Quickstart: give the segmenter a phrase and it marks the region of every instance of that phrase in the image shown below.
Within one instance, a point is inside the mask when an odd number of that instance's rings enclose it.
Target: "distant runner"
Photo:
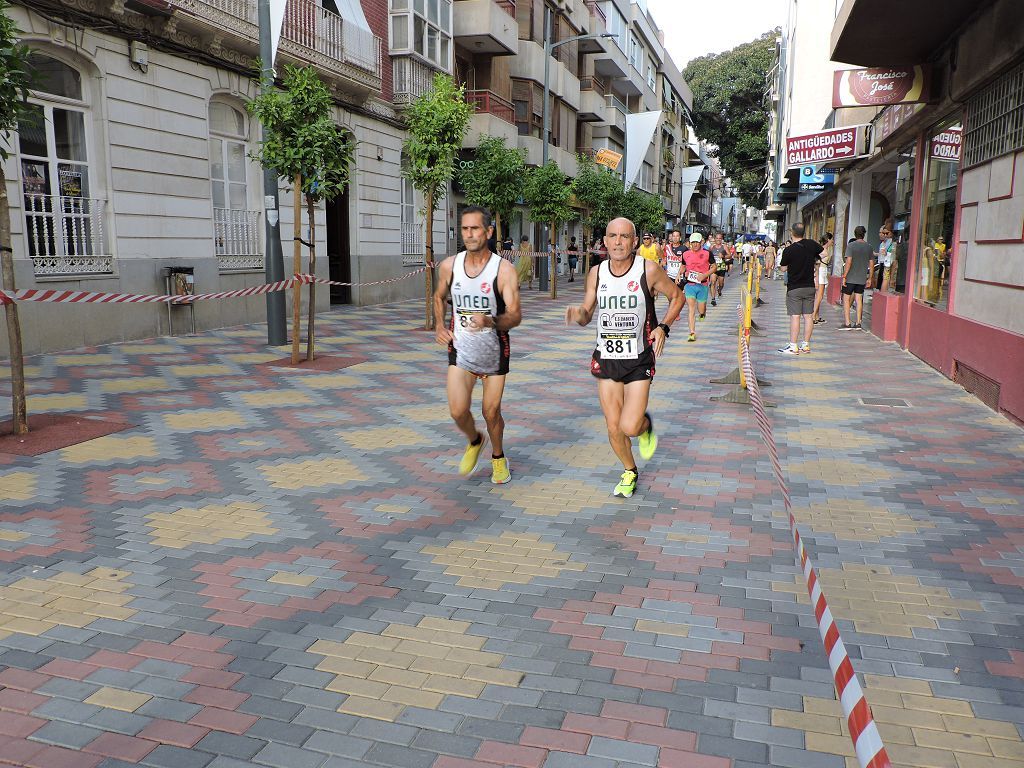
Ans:
[[[501,412],[501,403],[510,356],[509,330],[522,323],[518,276],[512,264],[489,250],[487,242],[492,230],[490,213],[480,207],[471,206],[462,211],[461,232],[467,250],[443,260],[439,267],[439,283],[434,298],[436,342],[448,345],[447,397],[451,415],[457,427],[467,437],[468,445],[459,466],[459,473],[467,477],[475,470],[489,436],[492,446],[492,483],[502,484],[511,481],[509,464],[503,452],[504,421]],[[478,378],[483,380],[483,413],[488,435],[479,432],[471,412],[472,392]],[[445,306],[450,296],[453,309],[451,327],[445,327]]]
[[[650,389],[655,372],[655,360],[661,353],[671,325],[679,315],[683,304],[682,293],[659,265],[634,254],[637,240],[635,225],[629,219],[619,218],[608,223],[604,240],[609,254],[608,260],[591,269],[587,277],[583,304],[566,308],[566,323],[588,324],[598,312],[597,342],[590,366],[592,375],[598,379],[598,395],[606,421],[609,442],[624,470],[612,494],[629,498],[636,491],[638,472],[632,451],[631,437],[637,436],[641,456],[645,461],[652,457],[658,445],[652,417],[647,411]],[[658,322],[653,295],[655,291],[665,294],[671,300],[662,322]]]
[[[684,268],[684,256],[686,249],[682,244],[682,232],[678,229],[673,229],[664,250],[665,270],[668,276],[680,289],[685,285]]]
[[[711,257],[709,252],[703,248],[703,236],[695,231],[689,238],[689,248],[684,254],[686,284],[684,289],[688,308],[689,332],[688,342],[696,342],[695,323],[699,312],[699,319],[704,320],[709,293],[708,286],[712,270]]]
[[[725,277],[729,269],[729,255],[728,250],[723,241],[723,234],[715,233],[712,244],[708,250],[714,261],[714,271],[711,277],[710,286],[710,302],[712,306],[717,306],[717,298],[721,296],[724,287]]]

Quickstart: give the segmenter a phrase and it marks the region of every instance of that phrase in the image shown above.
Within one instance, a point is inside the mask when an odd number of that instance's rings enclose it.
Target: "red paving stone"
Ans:
[[[591,739],[591,735],[583,733],[576,733],[565,730],[557,730],[542,728],[534,726],[526,726],[520,738],[520,744],[549,750],[585,754]]]
[[[141,760],[158,746],[158,742],[115,733],[104,733],[89,744],[84,747],[82,751],[130,762],[137,762]]]
[[[208,728],[160,719],[155,719],[137,734],[138,737],[185,748],[191,748],[210,732]]]
[[[259,718],[255,716],[213,707],[203,707],[205,708],[190,719],[188,723],[211,729],[240,735],[246,732]]]
[[[474,758],[493,764],[518,768],[541,768],[547,756],[547,750],[526,746],[522,746],[490,741],[486,741],[481,744]]]

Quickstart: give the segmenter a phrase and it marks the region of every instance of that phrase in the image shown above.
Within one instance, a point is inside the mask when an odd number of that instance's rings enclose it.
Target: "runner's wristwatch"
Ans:
[[[666,340],[670,334],[670,329],[668,325],[664,323],[658,323],[657,327],[662,329],[665,334]]]

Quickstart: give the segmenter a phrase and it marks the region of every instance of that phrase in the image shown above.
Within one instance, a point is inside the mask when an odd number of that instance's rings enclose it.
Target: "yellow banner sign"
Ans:
[[[617,169],[622,159],[622,154],[606,148],[598,150],[595,156],[595,162],[605,166],[613,170]]]

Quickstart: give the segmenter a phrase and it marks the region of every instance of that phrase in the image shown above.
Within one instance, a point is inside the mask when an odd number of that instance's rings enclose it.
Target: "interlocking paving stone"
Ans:
[[[265,329],[255,326],[33,359],[32,385],[87,398],[91,408],[122,414],[132,429],[40,457],[0,456],[0,730],[55,765],[73,758],[117,768],[147,734],[165,740],[136,763],[157,768],[297,767],[538,765],[547,768],[699,765],[703,768],[847,766],[853,753],[766,455],[749,410],[706,400],[724,390],[706,380],[735,367],[735,276],[724,300],[698,328],[698,344],[669,343],[651,394],[661,443],[631,500],[607,496],[616,474],[586,363],[594,330],[565,329],[560,315],[581,294],[575,283],[557,303],[527,291],[503,408],[514,482],[492,487],[484,470],[466,479],[454,473],[462,442],[450,422],[441,386],[447,362],[428,334],[410,330],[422,321],[416,303],[340,310],[320,316],[321,355],[363,350],[368,362],[330,373],[277,371],[253,366],[266,358]],[[1024,551],[1017,532],[1024,500],[1024,433],[918,362],[865,334],[835,334],[833,323],[816,327],[812,354],[791,360],[772,353],[786,331],[781,285],[766,282],[752,359],[780,405],[770,413],[803,536],[895,764],[1017,766],[1024,748]],[[859,398],[906,398],[912,409],[863,408]],[[69,750],[94,743],[112,750],[95,760]]]

